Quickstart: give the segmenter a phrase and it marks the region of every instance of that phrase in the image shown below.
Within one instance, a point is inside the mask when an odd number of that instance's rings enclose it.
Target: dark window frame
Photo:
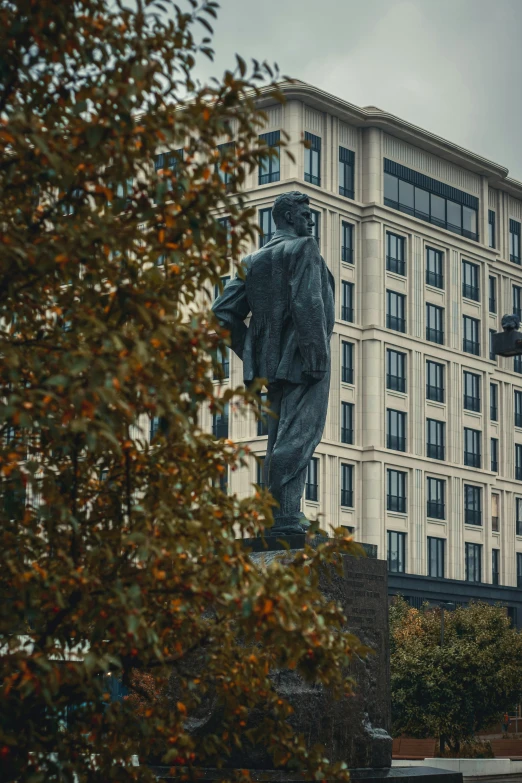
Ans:
[[[354,263],[354,246],[353,242],[354,234],[354,226],[353,224],[343,220],[341,223],[341,258],[342,262],[352,264]]]
[[[406,295],[389,289],[386,289],[386,328],[402,333],[406,333]],[[402,313],[402,315],[392,315],[392,309],[398,313]],[[395,302],[396,306],[392,308],[392,302]]]
[[[482,527],[482,487],[469,484],[464,484],[464,518],[465,524],[472,525],[476,527]]]
[[[488,281],[488,291],[489,295],[488,300],[489,308],[489,312],[495,314],[497,313],[497,278],[490,275]]]
[[[444,256],[443,251],[429,246],[426,246],[426,284],[436,288],[440,290],[444,290]]]
[[[478,265],[468,260],[462,259],[462,296],[473,301],[480,301],[480,269]]]
[[[488,209],[488,243],[489,247],[494,248],[496,247],[496,214],[494,210]]]
[[[341,340],[341,381],[345,383],[354,384],[354,360],[355,348],[354,343],[345,340]]]
[[[519,265],[521,264],[521,222],[511,219],[509,221],[509,247],[510,261]]]
[[[495,437],[491,437],[490,442],[490,468],[492,472],[499,473],[499,440]]]
[[[346,463],[341,463],[341,491],[340,506],[352,508],[354,507],[353,499],[354,495],[354,465]]]
[[[387,468],[387,511],[405,514],[407,513],[407,472],[393,468]]]
[[[445,460],[445,422],[437,419],[428,418],[426,420],[426,457],[443,461]],[[432,435],[436,436],[433,438],[430,436]]]
[[[446,494],[446,480],[437,477],[427,476],[426,491],[426,512],[428,518],[443,520],[446,518],[446,510],[445,506]]]
[[[395,349],[387,348],[386,353],[386,389],[405,393],[407,381],[406,379],[407,357],[406,353]]]
[[[442,363],[427,359],[426,362],[426,399],[432,401],[444,403],[445,399],[445,365]],[[432,377],[431,372],[432,367],[433,368],[435,379],[442,381],[434,386],[430,381]]]
[[[465,410],[469,410],[475,412],[481,412],[481,377],[479,374],[465,370],[463,373],[463,406]]]
[[[428,574],[429,577],[443,579],[445,576],[445,559],[446,539],[433,536],[427,536],[427,552]]]
[[[426,302],[426,339],[427,341],[442,345],[444,344],[444,308],[429,302]],[[434,322],[435,326],[430,325]]]
[[[312,457],[308,463],[305,488],[305,499],[314,502],[318,502],[319,494],[319,457]]]
[[[386,438],[387,448],[397,451],[406,452],[407,448],[407,415],[405,412],[387,408],[387,422]],[[393,429],[394,434],[391,433]]]
[[[280,162],[280,130],[276,130],[268,133],[260,134],[259,139],[265,141],[266,145],[272,150],[277,150],[277,155],[267,155],[259,159],[258,172],[258,185],[262,185],[280,181],[281,169]]]
[[[469,467],[482,468],[482,431],[468,427],[464,427],[464,465]]]
[[[305,140],[310,142],[310,147],[304,149],[305,156],[304,161],[304,180],[311,184],[321,186],[321,157],[322,141],[321,137],[315,135],[309,132],[305,132]]]
[[[480,354],[480,321],[477,319],[463,314],[463,352],[479,356]],[[469,326],[475,339],[471,339],[466,336],[469,332],[466,326]]]
[[[406,533],[397,531],[387,530],[387,553],[388,571],[391,573],[406,573]]]
[[[347,198],[354,199],[354,185],[355,163],[355,153],[349,149],[339,146],[339,164],[338,168],[339,178],[339,194]],[[346,183],[343,185],[340,183],[342,182]]]
[[[354,404],[346,401],[341,401],[341,418],[340,439],[341,443],[348,445],[354,445]]]
[[[277,229],[272,214],[272,208],[272,207],[259,209],[259,225],[261,229],[261,232],[259,236],[259,248],[261,248],[269,242],[271,241]],[[268,225],[264,226],[266,222]],[[266,227],[269,230],[265,230]]]
[[[341,320],[350,323],[354,323],[354,298],[355,300],[354,292],[355,288],[354,283],[342,279],[341,284]]]
[[[405,237],[390,231],[386,231],[386,270],[402,276],[406,276],[406,267],[405,250],[406,244]]]
[[[465,544],[465,581],[475,583],[482,583],[482,544],[467,542]]]

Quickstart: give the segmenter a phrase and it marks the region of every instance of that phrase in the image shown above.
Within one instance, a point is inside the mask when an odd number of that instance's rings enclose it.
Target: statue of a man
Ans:
[[[314,225],[307,195],[294,190],[278,196],[271,211],[277,231],[269,243],[243,260],[246,275],[244,280],[238,277],[230,281],[212,307],[220,323],[231,332],[231,348],[242,359],[245,386],[257,377],[266,378],[270,408],[278,418],[268,417],[268,441],[264,469],[264,482],[279,506],[274,511],[273,534],[302,533],[310,526],[300,508],[309,462],[323,434],[328,402],[330,375],[330,340],[335,319],[334,280],[311,233]],[[249,314],[251,318],[248,328],[244,322]]]

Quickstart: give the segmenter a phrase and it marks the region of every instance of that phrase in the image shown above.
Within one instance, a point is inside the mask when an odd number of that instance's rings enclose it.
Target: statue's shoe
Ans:
[[[301,534],[306,534],[311,525],[302,512],[299,512],[298,514],[290,516],[276,518],[273,526],[267,534],[271,536],[279,536]]]

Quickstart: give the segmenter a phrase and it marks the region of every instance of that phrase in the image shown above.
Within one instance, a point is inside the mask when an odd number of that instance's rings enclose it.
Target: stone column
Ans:
[[[361,443],[364,448],[378,448],[384,446],[383,377],[383,364],[381,354],[381,341],[377,339],[362,339],[361,345],[362,353],[362,371],[361,375],[362,387],[362,394],[359,398],[362,409],[362,420]]]
[[[362,243],[361,276],[361,293],[360,298],[361,308],[361,323],[363,327],[378,326],[384,326],[384,307],[385,303],[384,284],[384,265],[382,231],[382,227],[380,223],[372,221],[361,223]]]
[[[377,545],[378,559],[384,559],[386,555],[385,546],[385,527],[383,523],[384,513],[383,496],[384,498],[382,463],[375,460],[362,462],[362,488],[361,496],[362,516],[361,523],[362,533],[361,540],[366,543]]]
[[[383,204],[383,173],[382,150],[382,133],[380,129],[371,127],[363,130],[362,160],[363,166],[362,191],[362,201],[365,203],[372,203]]]
[[[288,145],[286,149],[294,155],[295,161],[290,160],[284,150],[281,155],[281,180],[304,178],[304,149],[301,142],[303,130],[303,104],[299,101],[295,100],[291,100],[283,107],[284,117],[284,127],[290,137],[287,143]]]

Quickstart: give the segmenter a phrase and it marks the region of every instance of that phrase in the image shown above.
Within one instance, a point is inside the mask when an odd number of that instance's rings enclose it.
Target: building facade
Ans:
[[[353,530],[357,540],[377,546],[378,557],[388,559],[391,591],[408,595],[414,603],[421,600],[464,602],[473,597],[504,601],[522,621],[522,616],[522,509],[522,361],[492,356],[489,335],[499,330],[502,313],[522,312],[522,271],[521,260],[522,184],[508,178],[508,170],[374,107],[358,108],[303,83],[283,86],[287,101],[283,107],[265,99],[267,141],[274,145],[285,130],[295,161],[283,154],[251,174],[245,188],[257,211],[265,242],[274,229],[269,211],[277,194],[294,189],[308,193],[316,221],[316,236],[322,254],[335,277],[337,317],[332,342],[332,372],[329,409],[324,436],[310,465],[303,510],[312,518],[321,514],[323,528],[345,526]],[[262,459],[266,445],[263,423],[237,409],[212,421],[209,413],[204,425],[219,435],[248,443],[254,455]],[[254,459],[249,469],[239,470],[229,477],[229,489],[241,496],[248,495],[262,474]],[[242,383],[241,361],[232,355],[223,360],[231,385]]]

